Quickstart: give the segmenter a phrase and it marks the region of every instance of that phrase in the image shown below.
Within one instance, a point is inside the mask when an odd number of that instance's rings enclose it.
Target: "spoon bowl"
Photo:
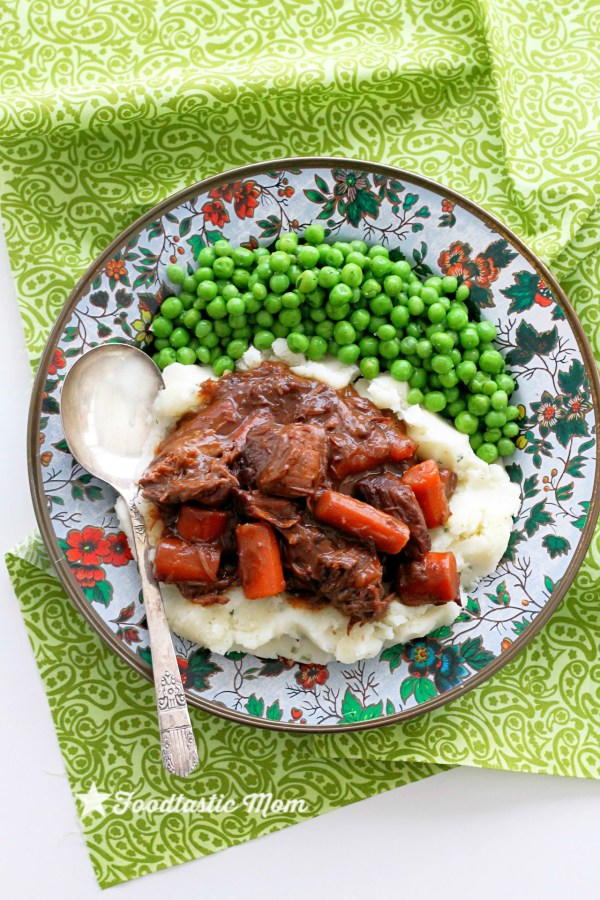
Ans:
[[[61,399],[61,412],[65,433],[71,452],[86,470],[98,478],[112,485],[119,493],[126,494],[134,488],[139,472],[141,457],[153,422],[152,405],[158,392],[164,385],[160,371],[150,357],[141,350],[126,344],[113,343],[99,346],[85,353],[70,370],[64,381]]]
[[[61,414],[65,437],[72,454],[88,472],[112,486],[125,500],[131,520],[133,543],[140,576],[151,647],[163,765],[172,775],[187,776],[198,764],[197,750],[174,648],[159,589],[149,557],[145,522],[136,505],[137,483],[143,464],[144,451],[153,423],[152,405],[163,384],[161,372],[144,352],[130,345],[112,343],[99,346],[84,354],[73,366],[65,378],[61,399]]]

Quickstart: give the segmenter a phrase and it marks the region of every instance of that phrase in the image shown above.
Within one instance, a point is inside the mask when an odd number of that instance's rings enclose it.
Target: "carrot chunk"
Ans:
[[[444,524],[449,516],[449,508],[447,496],[437,463],[430,459],[413,466],[404,473],[401,481],[411,487],[421,507],[427,526],[433,528]]]
[[[220,562],[221,550],[218,544],[207,544],[191,543],[175,538],[168,537],[161,540],[156,550],[154,565],[156,578],[160,581],[167,582],[207,582],[216,581]]]
[[[275,595],[286,589],[279,546],[273,529],[264,523],[249,523],[236,526],[236,537],[238,553],[238,562],[240,578],[246,598],[255,599]]]
[[[400,601],[406,605],[415,606],[430,603],[441,604],[460,599],[459,578],[455,557],[452,552],[438,552],[430,551],[423,559],[413,561],[404,566],[400,566],[397,588]]]
[[[392,439],[390,442],[388,457],[392,462],[401,462],[415,455],[417,451],[418,447],[417,443],[407,436],[398,435],[397,439]]]
[[[224,532],[229,515],[225,512],[205,509],[187,504],[180,507],[177,523],[177,529],[181,537],[187,541],[212,541]]]
[[[315,517],[361,540],[372,540],[379,550],[392,554],[400,552],[410,538],[410,531],[405,523],[361,501],[334,491],[325,491],[319,497],[315,506]]]

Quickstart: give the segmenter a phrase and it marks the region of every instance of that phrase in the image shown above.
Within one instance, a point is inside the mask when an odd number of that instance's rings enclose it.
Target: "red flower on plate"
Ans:
[[[106,535],[106,541],[108,549],[103,558],[106,563],[117,567],[126,565],[133,557],[128,544],[126,536],[123,532]]]
[[[453,211],[455,204],[451,201],[447,199],[443,199],[441,203],[441,208],[443,212],[449,213]]]
[[[234,209],[238,218],[242,219],[254,216],[254,211],[258,205],[258,198],[261,192],[253,180],[242,182],[238,182],[233,185],[234,191],[233,200],[234,198]]]
[[[209,197],[215,199],[221,199],[229,203],[233,198],[233,193],[237,183],[235,184],[226,184],[212,189],[209,193]]]
[[[496,266],[491,257],[486,257],[480,254],[473,259],[473,264],[476,270],[475,281],[481,287],[486,288],[499,277],[500,271]]]
[[[66,540],[68,547],[66,555],[70,563],[79,563],[84,566],[96,566],[101,563],[109,551],[109,545],[104,536],[104,529],[91,526],[86,526],[82,531],[72,530],[68,533]]]
[[[127,272],[126,266],[124,261],[120,259],[114,259],[108,261],[105,268],[106,273],[109,278],[113,278],[115,281],[119,281],[124,276],[126,276]]]
[[[51,375],[56,375],[58,369],[64,368],[66,366],[66,362],[63,351],[59,348],[56,348],[54,351],[52,361],[48,368],[48,373]]]
[[[76,566],[73,570],[76,579],[82,588],[93,588],[97,582],[106,580],[104,571],[100,568],[81,566]]]
[[[321,685],[325,683],[329,676],[328,670],[325,665],[317,664],[299,664],[299,670],[295,676],[297,683],[302,686],[305,690],[311,690],[317,684]]]
[[[205,221],[209,221],[214,225],[221,228],[225,223],[230,221],[230,217],[221,200],[212,200],[214,201],[205,203],[201,208]]]

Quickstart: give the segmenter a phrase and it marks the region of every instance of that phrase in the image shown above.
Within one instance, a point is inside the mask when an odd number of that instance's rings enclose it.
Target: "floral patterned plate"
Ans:
[[[190,703],[224,717],[266,727],[309,731],[365,728],[406,719],[451,700],[486,679],[521,649],[552,613],[569,586],[589,544],[599,501],[595,430],[600,405],[598,379],[590,350],[571,306],[548,271],[507,228],[462,197],[426,179],[392,168],[345,159],[289,159],[246,167],[204,181],[161,203],[120,235],[93,264],[72,293],[47,344],[33,392],[29,437],[31,482],[39,525],[60,577],[77,607],[112,648],[139,672],[150,677],[150,654],[136,567],[114,513],[114,493],[80,468],[70,455],[62,433],[59,412],[61,385],[70,365],[89,348],[106,341],[146,342],[152,313],[161,299],[163,272],[170,261],[191,265],[200,248],[223,237],[250,247],[272,242],[282,230],[301,229],[317,219],[334,239],[361,238],[399,248],[420,273],[439,272],[458,275],[471,286],[471,296],[498,327],[500,344],[519,383],[517,401],[524,412],[518,452],[507,467],[512,480],[520,485],[522,503],[506,553],[495,572],[473,590],[455,624],[404,646],[391,646],[374,659],[355,664],[303,665],[285,659],[265,660],[235,651],[222,657],[175,635],[176,650]]]

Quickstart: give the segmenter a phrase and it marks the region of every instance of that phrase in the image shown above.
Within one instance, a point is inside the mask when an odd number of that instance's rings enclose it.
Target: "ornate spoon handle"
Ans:
[[[198,765],[198,754],[180,674],[158,584],[154,576],[148,556],[148,543],[145,524],[133,498],[125,498],[131,519],[137,560],[140,574],[146,616],[150,638],[162,757],[164,767],[169,773],[184,777],[190,774]]]

